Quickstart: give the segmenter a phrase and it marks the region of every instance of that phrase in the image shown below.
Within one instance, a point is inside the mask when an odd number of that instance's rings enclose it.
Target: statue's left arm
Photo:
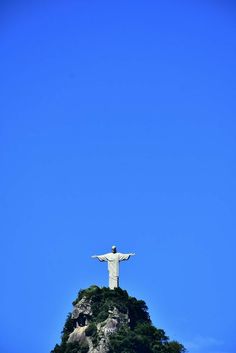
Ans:
[[[130,257],[135,255],[135,253],[129,253],[127,254],[119,253],[119,261],[121,261],[128,260]]]

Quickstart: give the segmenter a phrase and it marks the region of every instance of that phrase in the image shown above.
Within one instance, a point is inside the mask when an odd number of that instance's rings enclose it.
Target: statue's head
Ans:
[[[112,253],[116,253],[117,251],[116,246],[113,245],[112,248]]]

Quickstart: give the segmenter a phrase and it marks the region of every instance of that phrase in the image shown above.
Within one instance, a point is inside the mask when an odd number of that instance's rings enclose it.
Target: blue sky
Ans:
[[[127,289],[130,294],[146,301],[154,324],[164,329],[171,339],[177,339],[187,347],[190,353],[234,353],[236,348],[235,329],[236,323],[235,246],[236,114],[236,8],[232,2],[206,1],[67,1],[1,2],[1,41],[0,52],[1,74],[0,86],[1,218],[0,231],[1,237],[0,352],[5,353],[48,353],[58,341],[66,316],[79,289],[94,284],[107,285],[107,265],[91,260],[90,255],[108,252],[114,243],[121,252],[136,252],[136,257],[121,265],[121,287]]]

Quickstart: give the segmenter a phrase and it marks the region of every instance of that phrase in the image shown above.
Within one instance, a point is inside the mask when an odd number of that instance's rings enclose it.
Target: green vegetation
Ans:
[[[84,297],[91,300],[91,306],[93,314],[90,321],[97,323],[101,322],[107,319],[108,315],[108,311],[115,307],[122,313],[129,313],[130,321],[130,327],[133,328],[137,322],[151,322],[150,319],[145,302],[137,299],[128,295],[127,291],[117,288],[115,290],[111,290],[105,287],[101,288],[93,286],[85,290],[80,291],[77,298],[76,303]]]
[[[110,337],[110,348],[108,353],[180,353],[185,352],[184,346],[177,342],[168,340],[170,339],[166,336],[164,331],[156,328],[149,323],[138,323],[132,331],[129,327],[124,327],[116,333]]]
[[[90,323],[85,331],[86,336],[91,338],[93,345],[96,346],[98,342],[97,327],[95,323]]]
[[[145,302],[129,296],[127,291],[118,288],[114,290],[105,287],[101,288],[96,286],[92,286],[87,289],[79,291],[77,299],[72,303],[75,305],[84,297],[90,302],[93,315],[89,318],[89,324],[85,331],[86,336],[90,338],[94,346],[98,345],[99,339],[97,329],[97,324],[102,322],[107,319],[110,310],[115,307],[122,313],[129,315],[129,324],[125,325],[116,332],[110,335],[109,345],[109,349],[108,353],[181,353],[185,352],[184,346],[175,341],[170,341],[163,330],[155,328],[151,322]],[[80,343],[67,343],[68,338],[75,328],[75,319],[73,319],[69,313],[62,333],[62,340],[60,345],[56,345],[54,349],[50,353],[88,353],[88,346],[86,342]]]

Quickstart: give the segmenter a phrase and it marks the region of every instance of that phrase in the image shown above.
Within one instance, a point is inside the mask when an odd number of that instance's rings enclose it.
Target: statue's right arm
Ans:
[[[96,258],[100,261],[108,261],[108,258],[106,254],[104,255],[96,255],[92,256],[92,258]]]

